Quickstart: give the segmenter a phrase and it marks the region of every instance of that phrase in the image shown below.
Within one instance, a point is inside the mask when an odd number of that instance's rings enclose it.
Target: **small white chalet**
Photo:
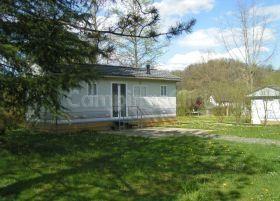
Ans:
[[[93,64],[84,64],[79,67],[84,69],[93,68],[101,77],[97,80],[93,80],[92,83],[81,83],[81,88],[73,89],[65,95],[68,97],[61,100],[61,101],[68,114],[67,118],[60,117],[56,119],[47,111],[43,111],[40,118],[38,122],[55,123],[62,125],[77,124],[90,124],[97,127],[105,122],[109,125],[116,122],[128,122],[134,120],[144,119],[149,122],[167,117],[176,117],[176,82],[180,81],[180,78],[173,75],[167,71],[153,69],[148,66],[145,68],[136,68],[120,66]]]
[[[276,123],[280,123],[280,87],[278,86],[268,86],[257,90],[248,96],[249,97],[251,98],[251,120],[252,124],[257,124]]]

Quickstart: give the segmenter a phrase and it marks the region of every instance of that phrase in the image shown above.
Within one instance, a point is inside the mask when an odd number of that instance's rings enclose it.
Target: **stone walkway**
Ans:
[[[259,138],[249,138],[234,136],[228,135],[224,135],[210,134],[209,131],[200,129],[175,128],[158,127],[154,127],[152,128],[132,129],[117,131],[113,133],[116,134],[131,136],[136,136],[154,138],[171,137],[182,136],[186,135],[191,136],[195,136],[205,138],[218,139],[236,142],[251,143],[270,145],[274,144],[275,145],[280,146],[280,140],[276,140]]]

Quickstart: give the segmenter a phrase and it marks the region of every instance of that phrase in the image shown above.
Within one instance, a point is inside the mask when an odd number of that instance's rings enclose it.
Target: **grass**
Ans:
[[[225,135],[230,135],[243,137],[254,138],[258,138],[275,139],[280,140],[280,125],[269,125],[265,126],[263,125],[239,124],[234,123],[233,119],[231,117],[225,118],[224,122],[222,123],[218,123],[218,119],[212,116],[193,116],[191,117],[178,117],[178,119],[180,123],[179,127],[188,128],[202,129],[211,130],[211,133]]]
[[[279,147],[230,143],[187,136],[174,138],[150,139],[138,137],[131,137],[85,132],[73,134],[45,134],[19,130],[0,137],[0,201],[17,200],[108,200],[159,201],[161,200],[190,201],[262,200],[280,200],[280,166]]]

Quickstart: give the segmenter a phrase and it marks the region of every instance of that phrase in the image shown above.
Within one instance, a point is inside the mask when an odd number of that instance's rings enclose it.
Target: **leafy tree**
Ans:
[[[203,106],[203,101],[202,97],[197,97],[195,103],[193,107],[194,107],[194,111],[199,111]]]
[[[142,24],[149,23],[148,19],[143,18],[142,22],[133,24],[132,26],[125,30],[125,33],[131,34],[131,37],[127,37],[119,38],[113,37],[112,39],[115,44],[116,50],[111,56],[110,60],[116,63],[127,66],[132,66],[136,68],[143,67],[148,64],[152,65],[156,64],[157,60],[163,53],[163,48],[167,46],[167,41],[157,40],[153,38],[140,38],[135,36],[142,32]],[[140,8],[135,0],[128,0],[121,3],[119,7],[114,8],[111,12],[120,17],[124,16],[128,9],[135,15],[143,16],[146,13],[143,13],[142,9],[146,9],[150,7],[152,2],[151,0],[140,0],[141,4],[142,4],[142,8]],[[155,24],[153,26],[154,29],[159,29],[160,26],[159,22]]]
[[[191,91],[195,90],[200,92],[200,94],[204,99],[214,94],[217,90],[217,86],[226,84],[229,86],[234,86],[238,82],[244,82],[244,68],[243,63],[237,61],[231,60],[212,60],[205,63],[197,64],[193,64],[187,67],[182,73],[182,82],[179,87],[183,89],[189,90]],[[231,68],[231,66],[235,66],[235,68]],[[226,93],[226,91],[223,92]]]
[[[60,102],[65,93],[74,87],[78,87],[81,80],[88,82],[98,77],[97,73],[92,69],[86,69],[81,68],[80,63],[95,63],[98,55],[106,56],[113,51],[113,47],[100,48],[96,43],[89,41],[106,41],[110,35],[121,37],[156,38],[162,36],[169,38],[169,39],[184,32],[189,33],[196,20],[191,20],[185,23],[172,27],[165,33],[158,32],[154,29],[154,25],[159,21],[159,15],[157,10],[153,6],[143,11],[141,3],[136,1],[143,15],[139,15],[129,12],[123,16],[114,24],[104,29],[99,29],[92,20],[94,16],[92,11],[96,5],[96,0],[2,0],[0,6],[0,106],[8,111],[24,113],[28,107],[35,109],[37,115],[41,108],[45,108],[58,116],[63,109]],[[143,32],[135,34],[124,31],[135,24],[141,25]],[[115,2],[107,0],[108,4]],[[107,4],[99,4],[98,5],[104,6]]]
[[[184,103],[194,102],[194,98],[193,94],[196,94],[196,97],[201,96],[206,104],[210,96],[213,96],[215,100],[219,105],[219,107],[215,109],[214,113],[222,117],[218,120],[222,121],[224,115],[229,114],[234,116],[238,124],[244,115],[248,115],[249,105],[249,101],[246,97],[250,92],[250,87],[247,87],[247,70],[245,66],[242,62],[231,60],[211,60],[206,63],[194,64],[190,65],[183,71],[172,72],[182,78],[182,82],[178,86],[179,90],[178,97],[179,106],[178,111],[182,114],[188,107],[184,106]],[[274,70],[271,68],[264,66],[257,66],[254,71],[254,88],[258,88],[270,85],[280,85],[279,79],[280,75],[279,70]],[[247,110],[247,114],[243,113]]]
[[[199,91],[194,91],[196,90],[191,91],[185,90],[179,90],[177,94],[177,114],[181,116],[193,114],[192,113],[195,111],[201,110],[203,106],[203,101],[202,97],[199,97]]]

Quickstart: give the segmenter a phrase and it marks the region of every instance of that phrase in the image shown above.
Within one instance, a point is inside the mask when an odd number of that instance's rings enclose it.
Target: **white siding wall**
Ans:
[[[267,116],[267,121],[273,122],[278,121],[280,122],[280,99],[265,100],[261,99],[254,99],[256,100],[252,100],[251,103],[252,109],[251,107],[252,113],[252,123],[255,124],[260,124],[265,121],[265,116]]]
[[[112,83],[125,83],[127,87],[127,96],[128,116],[136,112],[131,109],[135,106],[142,108],[143,112],[149,115],[154,115],[165,114],[168,116],[176,116],[176,82],[153,80],[146,80],[118,78],[108,78],[104,79],[101,79],[95,82],[97,85],[97,96],[88,96],[88,87],[86,83],[82,83],[82,88],[78,89],[74,89],[68,94],[69,98],[63,100],[64,106],[68,109],[68,113],[71,114],[71,118],[76,119],[84,119],[84,120],[96,118],[96,120],[101,119],[108,119],[112,118],[112,100],[111,93]],[[146,97],[135,97],[133,93],[134,86],[146,86]],[[167,86],[167,92],[166,96],[161,96],[161,86],[163,85]]]

